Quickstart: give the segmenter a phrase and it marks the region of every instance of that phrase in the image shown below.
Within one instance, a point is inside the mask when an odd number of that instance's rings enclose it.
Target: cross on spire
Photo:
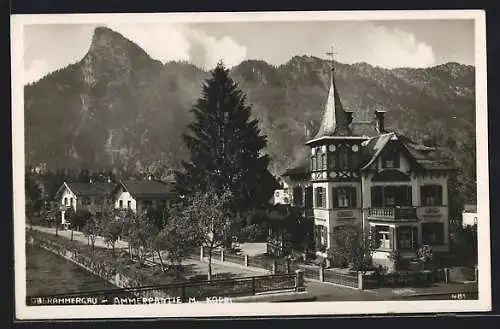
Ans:
[[[332,45],[331,50],[331,51],[326,53],[331,59],[330,66],[332,72],[334,69],[334,56],[338,54],[334,51],[334,47]]]

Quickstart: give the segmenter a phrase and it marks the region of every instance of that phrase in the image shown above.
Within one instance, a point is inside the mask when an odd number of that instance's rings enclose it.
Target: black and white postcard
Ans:
[[[186,317],[266,316],[410,313],[474,312],[491,310],[485,15],[483,11],[302,12],[12,15],[12,94],[16,319],[21,320]]]

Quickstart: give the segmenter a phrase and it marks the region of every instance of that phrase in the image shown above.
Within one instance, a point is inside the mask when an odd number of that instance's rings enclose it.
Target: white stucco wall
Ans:
[[[472,226],[477,223],[477,219],[478,217],[477,213],[462,212],[462,226],[465,227],[469,225]]]
[[[122,189],[121,189],[116,192],[115,197],[115,208],[120,210],[120,201],[122,201],[122,207],[121,209],[128,209],[128,202],[130,201],[131,205],[130,209],[134,211],[136,211],[137,207],[137,203],[135,199],[130,195],[130,193]]]

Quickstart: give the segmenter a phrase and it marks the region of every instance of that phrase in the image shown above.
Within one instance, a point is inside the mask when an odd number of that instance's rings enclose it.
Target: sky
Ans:
[[[403,67],[428,67],[452,61],[474,66],[474,21],[470,19],[442,20],[339,21],[261,22],[185,23],[170,24],[160,23],[140,23],[100,24],[117,31],[143,48],[152,58],[165,62],[175,60],[183,60],[188,61],[204,69],[212,69],[220,59],[229,67],[236,65],[247,59],[263,60],[274,65],[284,64],[295,55],[310,55],[326,58],[326,52],[334,48],[336,61],[348,64],[363,62],[386,68]],[[26,83],[33,82],[53,71],[81,60],[89,48],[93,32],[98,25],[76,24],[48,24],[26,25],[24,29],[24,79]]]

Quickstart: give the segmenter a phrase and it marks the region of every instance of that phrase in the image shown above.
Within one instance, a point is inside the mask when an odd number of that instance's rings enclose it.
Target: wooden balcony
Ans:
[[[378,220],[393,221],[412,221],[417,220],[417,211],[416,207],[379,207],[375,208],[369,208],[368,213],[368,219]]]

